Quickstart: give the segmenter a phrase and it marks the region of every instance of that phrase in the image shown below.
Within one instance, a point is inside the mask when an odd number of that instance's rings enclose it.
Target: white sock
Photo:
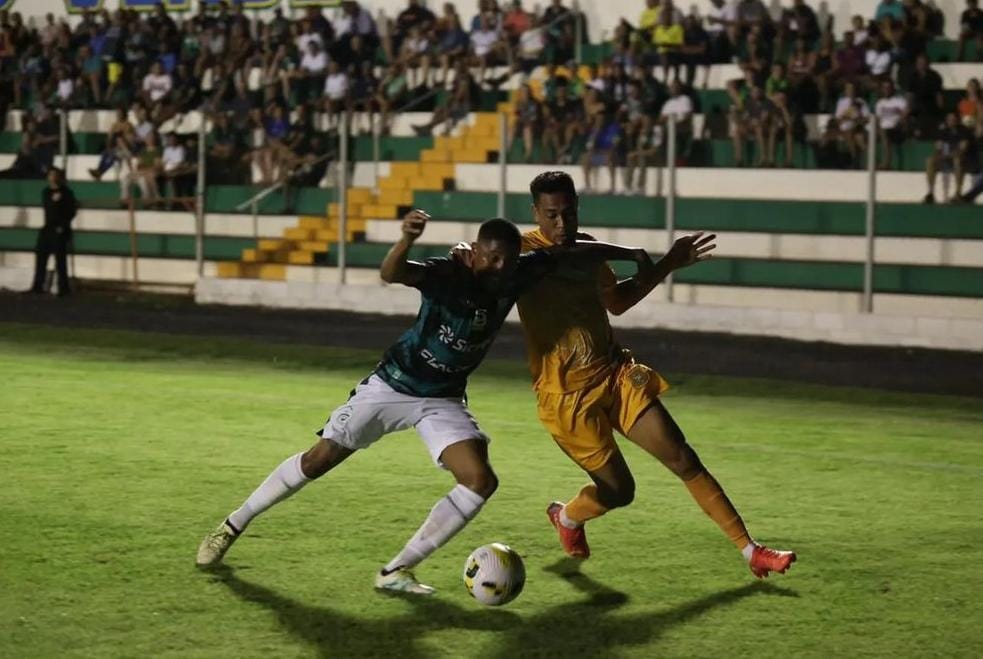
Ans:
[[[385,566],[384,571],[389,572],[401,567],[410,568],[418,564],[453,537],[472,519],[476,516],[485,502],[484,498],[462,485],[458,484],[432,508],[426,520],[396,557]]]
[[[752,541],[745,546],[741,551],[742,554],[746,561],[750,562],[752,555],[754,550],[757,545]]]
[[[234,528],[240,532],[244,531],[253,518],[298,491],[310,481],[303,473],[301,469],[302,452],[288,458],[277,467],[244,502],[241,507],[229,515],[228,520]]]
[[[562,526],[571,529],[576,529],[582,525],[570,519],[567,515],[565,511],[565,506],[561,508],[559,516],[559,520]]]

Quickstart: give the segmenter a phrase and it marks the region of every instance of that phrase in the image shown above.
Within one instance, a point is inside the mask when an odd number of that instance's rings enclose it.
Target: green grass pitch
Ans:
[[[0,657],[486,657],[979,656],[983,641],[983,410],[980,401],[721,378],[674,377],[666,403],[760,540],[800,553],[792,572],[757,584],[735,550],[666,470],[631,445],[622,444],[639,483],[635,504],[589,525],[594,556],[579,568],[564,561],[543,509],[552,498],[570,498],[585,479],[540,429],[522,363],[488,363],[479,371],[469,389],[474,412],[493,439],[491,453],[502,487],[475,522],[416,571],[440,591],[435,600],[417,601],[377,595],[371,588],[372,573],[398,550],[450,484],[411,432],[389,437],[256,521],[227,557],[228,570],[210,575],[193,568],[200,539],[285,457],[312,444],[314,431],[374,362],[374,353],[121,332],[65,330],[2,324],[0,328]],[[491,541],[508,542],[525,557],[529,582],[519,599],[503,609],[483,609],[469,598],[460,580],[463,561],[472,548]]]

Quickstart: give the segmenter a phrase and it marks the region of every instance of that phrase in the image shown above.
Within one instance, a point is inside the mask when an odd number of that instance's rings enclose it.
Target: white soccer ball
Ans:
[[[503,605],[515,599],[522,591],[525,581],[525,569],[521,557],[507,545],[500,543],[493,543],[476,548],[466,560],[463,577],[465,586],[470,594],[480,603],[491,606]]]

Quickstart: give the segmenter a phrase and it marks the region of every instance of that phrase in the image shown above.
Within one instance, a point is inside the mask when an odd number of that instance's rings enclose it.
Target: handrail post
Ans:
[[[871,116],[868,122],[867,139],[867,171],[868,177],[867,194],[865,206],[865,240],[866,244],[863,281],[862,313],[873,313],[873,274],[875,253],[874,246],[876,183],[876,151],[877,121],[876,116]]]
[[[347,188],[348,144],[347,140],[349,119],[347,110],[341,114],[341,125],[339,131],[339,148],[338,184],[339,216],[338,255],[337,264],[339,271],[339,283],[346,284],[346,274],[347,210]]]
[[[676,170],[677,127],[675,117],[670,114],[667,123],[668,134],[667,141],[667,158],[668,180],[665,211],[666,217],[666,252],[671,249],[674,241],[675,225]],[[665,279],[666,299],[669,303],[674,301],[673,276],[671,272]]]
[[[502,111],[499,115],[500,143],[498,165],[499,163],[499,183],[497,201],[497,216],[501,218],[505,218],[506,210],[507,188],[507,161],[508,139],[508,114]]]

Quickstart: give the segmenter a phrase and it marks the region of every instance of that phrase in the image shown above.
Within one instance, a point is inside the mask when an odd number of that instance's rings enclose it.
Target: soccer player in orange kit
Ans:
[[[546,510],[567,554],[585,559],[590,555],[584,523],[632,502],[635,488],[634,478],[612,434],[617,431],[660,461],[682,481],[698,504],[742,553],[755,577],[764,578],[771,572],[784,573],[796,559],[794,552],[774,550],[754,541],[724,490],[702,463],[658,397],[669,386],[658,373],[634,360],[630,352],[615,344],[607,313],[620,315],[642,300],[671,272],[709,258],[715,236],[699,233],[680,238],[658,263],[643,263],[634,277],[619,281],[604,262],[592,268],[563,267],[552,272],[517,300],[525,335],[540,419],[561,449],[588,474],[591,480],[568,503],[553,502]],[[534,216],[539,228],[523,235],[523,251],[593,238],[578,232],[578,196],[570,175],[555,171],[542,173],[531,182]]]

